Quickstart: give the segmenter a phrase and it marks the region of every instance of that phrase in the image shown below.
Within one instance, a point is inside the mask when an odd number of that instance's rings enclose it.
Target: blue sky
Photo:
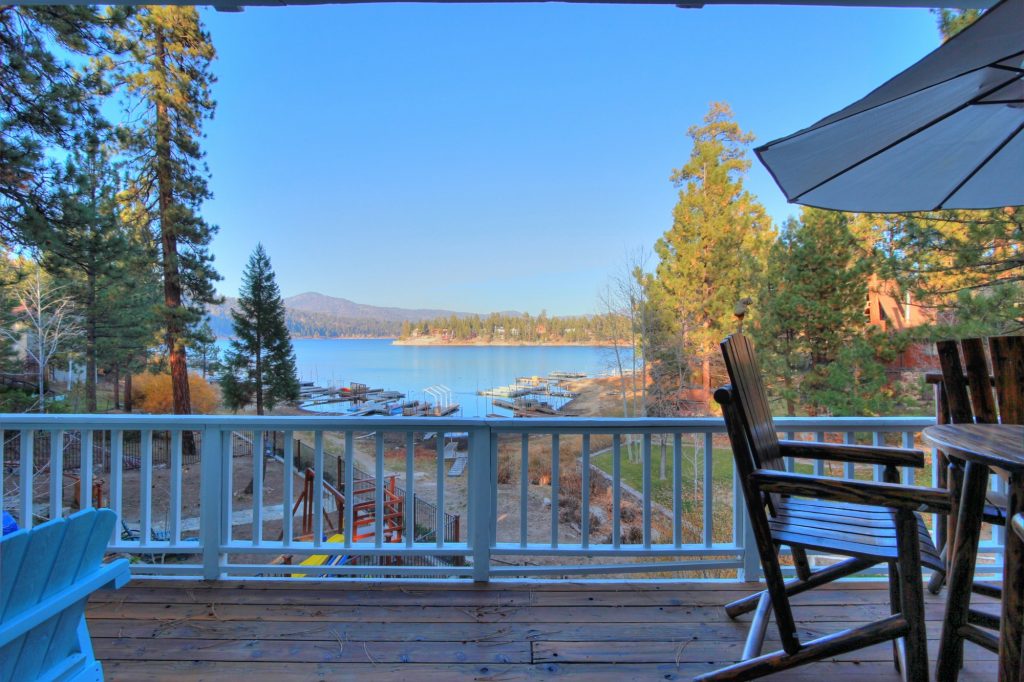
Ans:
[[[532,5],[396,5],[249,8],[239,15],[202,11],[218,52],[215,119],[205,127],[214,198],[204,212],[221,229],[213,244],[224,294],[236,295],[243,265],[257,241],[264,242],[285,296],[311,290],[375,305],[442,308],[480,312],[516,309],[560,315],[595,312],[598,292],[631,250],[649,250],[670,224],[677,193],[667,178],[689,155],[688,127],[700,121],[712,100],[729,102],[741,126],[765,142],[803,127],[860,97],[936,47],[940,40],[933,15],[922,9],[782,7],[710,7],[689,11],[668,6]],[[747,183],[777,221],[795,213],[755,158]]]

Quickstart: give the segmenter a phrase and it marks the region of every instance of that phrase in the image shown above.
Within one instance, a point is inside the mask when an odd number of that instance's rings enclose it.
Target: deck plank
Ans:
[[[97,655],[103,662],[108,680],[259,680],[358,679],[435,681],[462,680],[685,680],[730,663],[742,652],[749,616],[731,622],[721,605],[759,589],[755,583],[656,583],[500,582],[488,586],[469,583],[301,581],[239,581],[210,583],[176,580],[137,580],[117,592],[98,591],[86,609]],[[884,582],[859,581],[829,585],[793,599],[801,637],[810,639],[888,615],[888,591]],[[783,679],[801,681],[898,680],[887,643],[791,671]],[[996,661],[994,654],[967,644],[961,681],[994,679]],[[929,654],[934,660],[944,607],[943,596],[925,595]],[[999,604],[977,597],[976,604],[995,613]],[[774,631],[770,629],[765,651],[779,645]]]

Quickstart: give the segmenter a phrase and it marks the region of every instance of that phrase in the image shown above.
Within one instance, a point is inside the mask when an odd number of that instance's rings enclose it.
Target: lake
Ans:
[[[491,413],[508,414],[502,410],[492,408],[491,399],[476,395],[478,390],[511,384],[520,376],[544,376],[553,371],[585,372],[590,377],[609,371],[613,364],[613,352],[608,348],[585,346],[394,346],[390,339],[293,339],[299,374],[302,381],[313,381],[320,386],[346,386],[351,382],[363,383],[375,388],[400,391],[410,399],[437,401],[423,392],[426,387],[443,385],[451,389],[453,400],[462,406],[461,416],[476,417]],[[555,398],[543,398],[557,407],[562,402]]]

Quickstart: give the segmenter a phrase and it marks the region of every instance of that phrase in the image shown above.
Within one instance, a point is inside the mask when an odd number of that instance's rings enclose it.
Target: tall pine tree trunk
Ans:
[[[256,337],[257,345],[257,350],[255,355],[256,399],[256,409],[257,415],[262,416],[264,413],[263,400],[264,396],[262,357],[262,339],[258,333]]]
[[[119,365],[115,363],[112,370],[113,386],[113,409],[117,410],[121,408],[120,401],[120,369]]]
[[[172,385],[173,413],[178,414],[190,414],[191,410],[184,337],[184,327],[181,315],[182,295],[177,248],[177,236],[170,215],[173,201],[172,188],[171,147],[170,143],[171,127],[166,103],[159,99],[156,104],[156,170],[161,243],[163,259],[164,299],[166,324],[165,338],[168,351]],[[166,53],[163,33],[161,29],[156,36],[156,52],[158,68],[166,74]]]
[[[96,349],[97,326],[95,304],[96,277],[94,272],[89,271],[87,278],[88,282],[87,305],[88,316],[86,322],[86,379],[85,383],[86,401],[86,411],[90,413],[97,413],[97,397],[96,374],[97,370]]]
[[[124,409],[126,413],[131,413],[133,409],[132,382],[132,375],[130,371],[126,373],[124,384]]]

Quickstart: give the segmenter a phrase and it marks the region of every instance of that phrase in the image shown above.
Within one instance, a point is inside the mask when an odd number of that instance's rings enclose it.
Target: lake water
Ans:
[[[461,416],[476,417],[492,413],[507,414],[504,410],[492,408],[491,399],[476,395],[478,390],[511,384],[520,376],[546,376],[553,371],[585,372],[589,377],[606,372],[612,367],[612,351],[606,348],[585,346],[399,346],[386,339],[293,339],[300,378],[304,381],[313,381],[320,386],[346,386],[351,382],[363,383],[375,388],[400,391],[410,399],[437,401],[423,392],[426,387],[443,385],[451,389],[453,400],[462,406]],[[546,397],[542,398],[556,406],[565,401]]]

